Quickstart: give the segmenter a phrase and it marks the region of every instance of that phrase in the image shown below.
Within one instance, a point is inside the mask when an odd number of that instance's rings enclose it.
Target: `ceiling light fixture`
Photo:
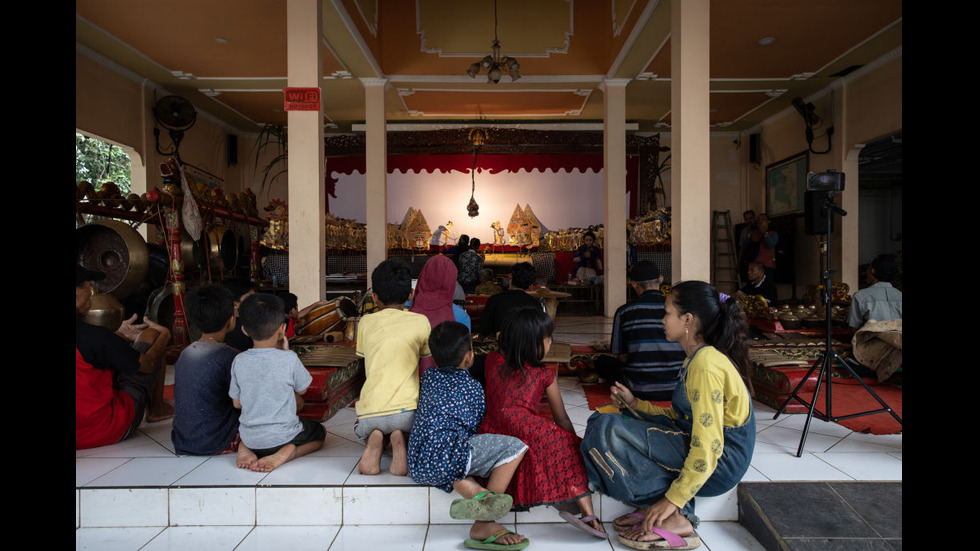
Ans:
[[[470,65],[467,71],[468,75],[473,78],[482,70],[487,71],[488,83],[497,84],[502,76],[504,68],[506,69],[513,82],[520,78],[518,61],[511,57],[505,56],[501,57],[500,50],[500,44],[497,38],[497,2],[494,0],[494,39],[492,43],[492,54],[486,56],[481,60]]]

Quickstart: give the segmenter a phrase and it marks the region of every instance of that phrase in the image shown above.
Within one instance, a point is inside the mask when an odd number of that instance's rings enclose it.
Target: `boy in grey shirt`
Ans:
[[[289,350],[284,332],[286,327],[282,300],[270,294],[254,294],[245,299],[238,310],[243,330],[254,342],[254,346],[236,356],[232,366],[229,394],[235,407],[241,409],[239,433],[241,437],[236,463],[238,467],[266,473],[290,460],[320,449],[325,439],[325,431],[320,423],[298,417],[297,413],[303,408],[302,394],[310,385],[312,378],[295,353]]]

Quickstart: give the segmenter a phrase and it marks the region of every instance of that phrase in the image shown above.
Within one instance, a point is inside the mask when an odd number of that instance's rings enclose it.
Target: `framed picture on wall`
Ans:
[[[808,169],[808,152],[805,151],[766,166],[767,214],[771,217],[780,215],[804,212],[804,201]]]

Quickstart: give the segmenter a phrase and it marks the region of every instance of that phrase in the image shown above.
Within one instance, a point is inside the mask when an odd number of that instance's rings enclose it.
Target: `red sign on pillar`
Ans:
[[[288,87],[284,89],[284,111],[320,111],[320,88],[308,88]]]

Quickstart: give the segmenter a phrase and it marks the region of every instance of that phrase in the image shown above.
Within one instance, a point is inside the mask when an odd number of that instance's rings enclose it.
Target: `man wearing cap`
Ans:
[[[142,422],[145,411],[148,422],[173,417],[173,406],[163,401],[164,353],[170,337],[170,330],[149,320],[143,325],[133,325],[134,317],[124,321],[116,332],[86,323],[83,318],[91,308],[92,282],[104,279],[105,273],[87,270],[76,263],[76,450],[96,447],[116,443],[130,436]]]
[[[629,388],[634,395],[644,400],[657,401],[670,400],[686,355],[680,343],[667,340],[663,327],[665,297],[659,289],[663,279],[657,265],[652,261],[640,261],[635,264],[630,276],[630,284],[637,295],[636,300],[619,307],[615,314],[610,351],[618,357],[600,356],[594,361],[597,374],[611,383],[620,382]]]

